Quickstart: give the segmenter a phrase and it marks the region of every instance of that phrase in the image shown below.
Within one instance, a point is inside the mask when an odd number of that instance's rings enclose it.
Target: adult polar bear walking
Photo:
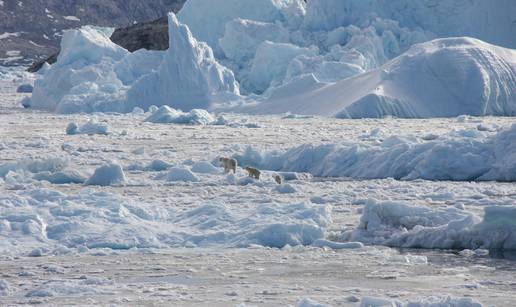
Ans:
[[[233,173],[236,173],[237,166],[238,164],[236,160],[231,158],[223,158],[223,157],[218,160],[222,163],[222,164],[226,173],[228,173],[231,171],[233,171]]]

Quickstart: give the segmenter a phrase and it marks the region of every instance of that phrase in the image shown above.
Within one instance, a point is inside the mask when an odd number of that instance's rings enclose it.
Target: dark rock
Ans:
[[[21,65],[32,63],[36,60],[46,59],[51,55],[57,54],[59,44],[63,30],[88,25],[92,25],[112,27],[127,27],[135,23],[146,22],[164,16],[170,11],[178,12],[186,0],[86,0],[40,0],[22,1],[6,0],[0,6],[0,34],[9,33],[10,35],[0,40],[0,65]],[[9,56],[9,51],[15,51],[17,56]],[[31,71],[38,70],[32,67]]]

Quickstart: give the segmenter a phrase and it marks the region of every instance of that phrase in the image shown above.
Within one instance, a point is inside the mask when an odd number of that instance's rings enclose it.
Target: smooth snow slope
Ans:
[[[416,117],[450,117],[464,114],[480,116],[491,115],[516,115],[516,51],[495,46],[470,38],[447,38],[416,45],[404,54],[392,60],[376,70],[326,86],[320,85],[314,77],[310,81],[302,80],[303,86],[296,86],[296,82],[281,89],[283,93],[278,97],[274,95],[266,102],[242,110],[255,113],[273,113],[294,112],[298,114],[311,114],[349,118],[379,117],[390,116],[411,118]]]

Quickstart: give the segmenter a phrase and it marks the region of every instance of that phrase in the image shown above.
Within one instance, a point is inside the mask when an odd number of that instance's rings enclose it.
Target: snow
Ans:
[[[495,133],[489,133],[481,132],[476,129],[451,132],[434,140],[426,141],[415,136],[397,137],[386,137],[373,145],[347,142],[318,145],[306,144],[295,147],[283,152],[274,151],[270,152],[260,152],[248,146],[243,153],[235,155],[240,165],[252,165],[259,168],[276,171],[307,172],[315,176],[324,177],[349,177],[359,179],[393,178],[404,180],[424,179],[429,180],[480,181],[486,180],[509,181],[516,181],[515,172],[516,158],[514,154],[514,149],[516,134],[516,124],[511,127]]]
[[[0,234],[3,243],[0,247],[3,252],[18,250],[22,251],[30,246],[37,246],[41,254],[56,251],[62,247],[71,248],[81,247],[121,249],[153,247],[160,248],[179,246],[222,246],[245,247],[255,244],[274,247],[309,245],[324,235],[324,230],[329,224],[329,208],[305,204],[287,205],[264,205],[251,208],[244,214],[230,211],[225,204],[202,205],[184,212],[178,212],[170,208],[160,208],[151,203],[135,203],[108,193],[84,190],[74,195],[67,195],[51,190],[40,189],[20,192],[15,195],[2,197],[0,212],[5,227],[1,227]],[[114,184],[99,173],[95,184]],[[177,179],[182,176],[177,169],[172,169]],[[16,242],[25,242],[17,246]],[[104,167],[103,172],[109,171]]]
[[[15,93],[16,86],[31,80],[1,68],[0,85],[0,296],[6,305],[22,304],[163,305],[218,305],[331,306],[350,305],[377,306],[506,306],[516,301],[512,268],[516,243],[516,174],[516,127],[512,118],[485,115],[514,115],[515,62],[513,29],[512,2],[450,1],[312,0],[261,0],[255,1],[189,0],[178,18],[169,15],[170,50],[129,52],[109,42],[110,30],[88,27],[66,33],[62,53],[57,64],[44,69],[33,94]],[[263,173],[260,180],[249,178],[241,167],[233,174],[224,174],[216,161],[221,157],[236,157],[240,165],[256,166]],[[22,99],[35,110],[22,110],[18,103]],[[279,173],[287,183],[279,185],[272,178]],[[279,115],[242,115],[237,112]],[[424,117],[428,119],[402,119],[398,117]]]
[[[482,307],[483,305],[475,300],[471,298],[463,297],[449,297],[431,297],[419,299],[413,299],[406,303],[401,302],[397,300],[380,298],[374,297],[363,297],[360,306],[363,307]]]
[[[349,144],[379,149],[395,145],[397,139],[412,146],[435,142],[482,143],[481,152],[498,143],[499,171],[510,170],[513,118],[470,117],[409,120],[393,118],[361,120],[338,119],[313,116],[259,116],[224,113],[225,123],[255,124],[260,128],[250,129],[244,126],[164,125],[145,122],[150,113],[59,115],[20,108],[16,103],[27,94],[17,93],[12,78],[1,82],[0,123],[2,165],[15,164],[19,167],[0,181],[0,241],[2,277],[10,286],[10,294],[1,299],[7,305],[39,303],[45,305],[76,304],[121,305],[170,304],[176,305],[209,304],[216,299],[219,305],[297,305],[305,296],[326,306],[358,305],[363,296],[384,297],[404,304],[429,301],[436,294],[457,299],[467,294],[486,305],[504,305],[515,300],[511,250],[475,249],[471,252],[432,250],[391,248],[345,237],[359,228],[361,216],[371,199],[378,203],[390,202],[431,209],[420,220],[399,218],[409,225],[430,230],[440,226],[418,226],[423,218],[448,226],[452,217],[440,213],[452,209],[457,216],[474,216],[478,218],[473,227],[482,227],[474,241],[495,242],[492,233],[513,233],[511,224],[500,219],[507,216],[509,222],[513,219],[510,211],[491,212],[484,226],[485,209],[493,206],[509,208],[514,206],[513,183],[486,182],[400,181],[395,179],[361,180],[315,176],[304,172],[278,171],[297,192],[290,194],[277,193],[273,177],[276,173],[262,168],[262,180],[249,180],[242,168],[228,177],[216,163],[217,159],[243,153],[248,145],[258,153],[283,152],[303,144],[315,146]],[[80,182],[52,183],[39,177],[59,173],[80,173],[83,180],[108,161],[117,161],[125,174],[126,184],[110,186],[87,186]],[[107,135],[68,135],[64,133],[68,123],[84,124],[92,118],[116,131]],[[198,182],[166,182],[166,176],[172,167],[214,171],[194,173]],[[28,293],[40,290],[54,296],[28,297]],[[45,160],[37,167],[20,161]],[[47,158],[60,160],[47,163]]]
[[[102,166],[96,169],[94,173],[85,183],[87,185],[110,186],[115,185],[122,185],[126,182],[126,178],[122,166],[118,164],[114,163],[110,163]]]

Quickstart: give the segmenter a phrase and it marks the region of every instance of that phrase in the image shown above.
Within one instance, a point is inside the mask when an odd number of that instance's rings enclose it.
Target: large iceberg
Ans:
[[[113,68],[117,62],[129,55],[128,51],[111,42],[109,38],[111,31],[87,26],[80,29],[67,31],[63,37],[61,45],[62,50],[56,63],[49,68],[40,79],[36,80],[32,98],[29,105],[34,108],[47,110],[52,112],[65,113],[103,111],[120,110],[123,106],[125,86],[118,77]]]
[[[66,33],[58,62],[46,71],[42,79],[36,82],[32,101],[23,105],[62,113],[103,111],[130,112],[134,108],[167,105],[187,112],[195,108],[264,114],[291,112],[302,114],[355,118],[393,116],[404,117],[425,117],[467,115],[514,115],[516,107],[515,91],[516,77],[515,52],[516,42],[514,16],[516,2],[509,0],[484,1],[480,0],[423,0],[419,1],[397,0],[314,0],[306,2],[302,0],[188,0],[178,16],[169,16],[170,49],[164,52],[139,51],[130,53],[110,42],[108,31],[90,27]]]
[[[313,114],[346,118],[355,118],[392,116],[409,118],[418,117],[452,117],[465,114],[478,116],[495,115],[514,116],[516,112],[516,51],[488,44],[479,40],[470,38],[446,38],[415,45],[410,50],[379,68],[358,76],[313,89],[292,92],[279,98],[272,97],[259,105],[242,109],[247,112],[264,113],[274,113],[295,112],[299,114]]]
[[[129,110],[135,107],[147,108],[153,105],[161,106],[168,105],[184,110],[190,110],[194,108],[200,108],[205,109],[209,108],[213,98],[220,93],[239,95],[239,88],[232,71],[221,65],[217,62],[210,47],[206,44],[195,39],[187,26],[180,24],[175,15],[171,13],[169,17],[169,37],[170,47],[157,71],[144,76],[137,81],[128,92],[128,102]]]
[[[180,24],[172,12],[169,17],[170,48],[167,52],[140,50],[132,54],[113,43],[109,38],[111,31],[93,27],[84,27],[80,29],[67,31],[64,35],[58,61],[44,72],[42,77],[36,81],[33,95],[27,106],[59,113],[98,112],[130,112],[136,107],[148,109],[151,105],[167,105],[187,111],[196,108],[209,108],[212,100],[218,97],[222,100],[239,95],[239,88],[232,71],[217,62],[210,47],[194,39],[187,26]]]

